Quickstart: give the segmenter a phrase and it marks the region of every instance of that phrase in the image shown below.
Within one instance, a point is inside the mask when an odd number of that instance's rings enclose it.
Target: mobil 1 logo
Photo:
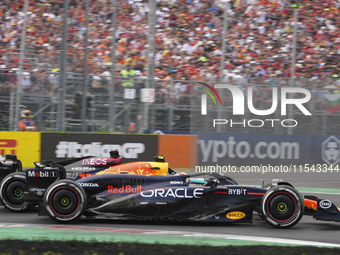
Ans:
[[[28,170],[27,173],[27,177],[32,178],[54,178],[58,177],[58,172],[54,170],[49,170],[51,171],[46,170],[44,171]]]

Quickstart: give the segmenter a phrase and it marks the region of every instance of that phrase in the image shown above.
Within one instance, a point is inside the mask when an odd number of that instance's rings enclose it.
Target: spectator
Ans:
[[[134,87],[134,82],[135,70],[131,69],[131,65],[129,63],[124,71],[123,69],[121,72],[120,72],[123,78],[122,85],[122,87]]]
[[[28,72],[23,72],[22,74],[22,78],[21,85],[26,92],[30,91],[31,87],[31,82],[30,73]]]
[[[23,119],[20,121],[18,125],[19,131],[36,131],[37,128],[35,122],[32,120],[30,119],[33,117],[31,111],[29,110],[25,110],[22,115]]]
[[[142,61],[140,60],[139,59],[136,63],[136,64],[133,68],[136,72],[137,70],[141,72],[142,74],[144,71],[144,66]]]
[[[4,96],[5,97],[9,97],[11,89],[11,86],[9,82],[7,81],[0,81],[0,97]]]
[[[101,74],[106,81],[109,82],[111,79],[110,67],[108,66],[104,67],[102,68],[104,68],[104,72]]]
[[[159,2],[156,15],[156,69],[164,62],[168,70],[175,70],[179,72],[187,72],[201,80],[210,79],[215,81],[219,66],[222,40],[227,39],[225,70],[227,75],[237,68],[241,71],[243,77],[265,76],[274,79],[282,77],[290,77],[290,58],[292,50],[294,21],[293,17],[292,0],[280,1],[265,0],[259,1],[245,0],[229,2],[228,19],[228,33],[226,38],[222,38],[224,1],[218,0],[208,2],[196,1],[188,1],[185,5],[180,2],[170,0]],[[310,78],[316,76],[323,79],[340,73],[338,65],[340,58],[340,39],[338,14],[340,6],[338,1],[318,0],[299,1],[299,12],[297,38],[297,57],[296,76]],[[116,69],[125,70],[127,64],[143,73],[146,65],[147,40],[148,32],[147,22],[148,4],[138,0],[134,0],[126,2],[119,1],[117,10],[116,55]],[[59,57],[57,52],[61,49],[61,38],[62,4],[58,1],[31,1],[28,16],[28,32],[26,38],[26,46],[34,57],[39,59],[39,63],[48,63],[54,68],[59,65]],[[110,51],[112,47],[111,26],[113,10],[112,2],[90,0],[88,57],[95,69],[110,62]],[[16,3],[6,0],[0,8],[0,51],[11,53],[10,58],[3,64],[15,68],[9,61],[15,59],[14,54],[19,48],[23,22],[23,2]],[[68,48],[69,60],[75,68],[82,68],[83,60],[79,61],[78,56],[83,53],[85,25],[85,5],[76,0],[70,4],[68,27]],[[274,75],[277,71],[282,71],[281,75]]]
[[[56,69],[55,72],[51,74],[49,74],[46,84],[46,87],[45,85],[44,90],[46,94],[51,96],[55,95],[57,89],[59,85],[59,75]]]
[[[106,76],[104,77],[101,76],[101,70],[99,69],[97,69],[95,73],[92,77],[92,82],[91,87],[92,85],[92,91],[95,93],[106,93],[107,91],[106,87],[105,86],[107,82],[107,79],[105,78],[111,78]]]

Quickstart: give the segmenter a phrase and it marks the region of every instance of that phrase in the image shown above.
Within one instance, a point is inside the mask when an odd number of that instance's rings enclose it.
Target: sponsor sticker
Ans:
[[[320,207],[324,209],[328,209],[332,206],[332,202],[328,200],[321,200],[319,203]]]
[[[109,185],[108,188],[108,192],[109,194],[126,193],[138,193],[142,192],[142,185],[137,185],[137,187],[135,188],[133,188],[129,185],[124,185],[120,188],[114,188],[114,187]]]
[[[94,167],[72,167],[71,170],[75,170],[76,172],[76,170],[85,171],[87,170],[88,171],[96,170],[96,168]]]
[[[197,188],[193,190],[192,190],[185,188],[178,188],[176,189],[161,189],[149,190],[141,192],[141,196],[144,197],[162,197],[167,198],[165,197],[184,198],[200,198],[203,194],[203,188]]]
[[[100,186],[96,183],[79,183],[80,186],[84,187],[88,187],[95,188],[93,187],[98,187]]]
[[[29,191],[32,192],[36,192],[37,195],[43,195],[43,194],[46,190],[47,189],[34,188],[30,188]]]
[[[170,181],[170,184],[183,184],[183,181]]]
[[[29,172],[28,170],[28,177],[43,178],[54,178],[58,176],[58,175],[57,171],[34,171],[30,170]]]
[[[106,165],[107,163],[107,158],[91,158],[89,159],[83,159],[82,161],[82,165]]]
[[[226,214],[226,217],[230,219],[237,220],[244,218],[246,215],[245,213],[238,211],[233,211],[235,212],[230,212]]]
[[[247,193],[247,189],[242,189],[244,188],[238,189],[233,189],[229,188],[228,190],[228,194],[231,195],[246,195]]]

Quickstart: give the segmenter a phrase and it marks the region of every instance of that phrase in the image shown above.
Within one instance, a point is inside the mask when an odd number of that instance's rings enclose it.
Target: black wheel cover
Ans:
[[[295,200],[294,200],[287,194],[280,194],[273,196],[270,200],[268,206],[268,211],[273,218],[280,221],[285,221],[290,219],[295,214],[296,210],[296,205]]]
[[[24,191],[27,191],[28,189],[25,183],[21,181],[13,181],[6,187],[6,191],[5,191],[9,202],[14,203],[12,204],[18,205],[22,204],[25,202],[24,197]]]
[[[53,193],[51,201],[51,208],[58,214],[63,216],[67,216],[72,214],[78,209],[79,205],[79,199],[76,193],[72,191],[72,189],[65,188],[63,189],[58,189]]]
[[[43,200],[43,205],[48,216],[57,222],[62,223],[68,223],[73,222],[79,219],[84,213],[86,209],[87,203],[87,197],[85,192],[79,184],[75,181],[66,179],[62,179],[51,184],[47,189],[44,195]]]
[[[293,226],[298,223],[301,219],[304,213],[304,201],[301,195],[297,190],[290,186],[283,185],[279,185],[271,188],[265,194],[262,198],[261,203],[261,213],[265,221],[274,227],[279,228],[288,228]]]
[[[14,172],[4,177],[0,184],[0,199],[3,206],[7,209],[13,212],[24,212],[29,210],[33,207],[37,205],[37,201],[24,201],[24,192],[28,191],[28,188],[25,182],[26,177],[24,172]]]

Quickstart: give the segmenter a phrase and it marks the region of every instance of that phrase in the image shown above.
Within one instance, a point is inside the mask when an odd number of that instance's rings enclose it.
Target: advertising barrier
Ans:
[[[288,165],[292,164],[298,166],[308,164],[312,165],[318,164],[337,165],[340,160],[340,136],[306,135],[280,135],[258,134],[225,133],[207,132],[199,132],[198,147],[198,164],[203,165],[215,164],[224,165],[234,165],[238,166],[245,165],[258,165],[262,164],[279,165]]]
[[[37,132],[0,132],[0,155],[12,154],[16,154],[19,160],[21,160],[23,167],[32,167],[34,161],[40,161],[40,151],[41,137],[41,133]]]
[[[191,165],[196,165],[197,161],[197,142],[198,136],[194,135],[159,135],[159,142],[158,149],[159,147],[158,154],[160,155],[164,155],[166,160],[171,168],[190,168]]]
[[[313,165],[317,164],[326,165],[338,165],[340,161],[340,136],[308,135],[280,135],[256,134],[199,132],[194,135],[136,135],[114,134],[56,133],[23,132],[0,132],[0,155],[16,154],[23,164],[23,168],[32,167],[34,161],[50,159],[58,161],[89,156],[108,156],[110,150],[118,149],[125,162],[140,161],[150,161],[157,155],[164,155],[171,168],[193,168],[197,165],[236,165],[234,166],[267,164],[274,165],[292,165],[298,167],[307,164]]]
[[[68,159],[88,156],[109,157],[109,150],[118,150],[120,154],[123,158],[123,162],[130,162],[138,160],[141,161],[153,161],[154,156],[158,155],[158,135],[135,135],[113,134],[95,134],[73,133],[41,133],[41,150],[42,148],[41,157],[43,159],[51,159],[57,161],[67,160]]]

